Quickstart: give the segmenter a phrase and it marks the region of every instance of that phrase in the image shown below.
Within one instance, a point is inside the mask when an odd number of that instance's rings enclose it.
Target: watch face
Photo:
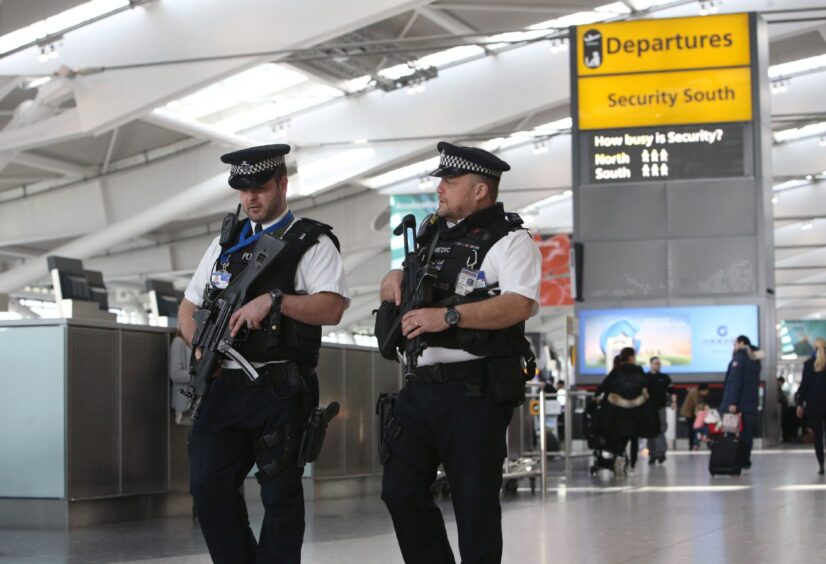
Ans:
[[[459,319],[459,312],[454,309],[446,311],[445,318],[446,322],[450,325],[454,325],[458,323]]]

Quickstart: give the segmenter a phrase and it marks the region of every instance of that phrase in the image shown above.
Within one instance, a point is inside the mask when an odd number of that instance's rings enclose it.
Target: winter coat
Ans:
[[[751,347],[744,347],[734,352],[732,360],[729,364],[724,382],[724,386],[720,408],[721,413],[726,413],[731,405],[736,405],[738,412],[745,414],[757,414],[759,401],[759,390],[761,366],[761,360],[766,356],[763,352]]]
[[[635,437],[652,437],[659,434],[659,420],[656,410],[649,401],[649,378],[638,365],[625,364],[610,372],[597,389],[597,395],[604,395],[604,433],[608,439],[621,439]]]
[[[816,372],[814,366],[815,358],[810,358],[804,364],[800,387],[795,395],[796,405],[804,407],[804,413],[806,417],[821,417],[826,416],[826,370]]]

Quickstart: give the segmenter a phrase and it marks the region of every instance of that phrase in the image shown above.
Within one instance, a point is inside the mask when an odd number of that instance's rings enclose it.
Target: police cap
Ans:
[[[229,185],[233,188],[241,190],[255,188],[264,184],[272,178],[277,170],[285,165],[285,155],[290,152],[291,146],[284,144],[271,144],[244,149],[221,155],[221,161],[230,165]]]
[[[500,178],[503,172],[510,170],[510,165],[491,153],[480,148],[454,145],[443,141],[436,146],[441,156],[438,168],[430,174],[431,176],[442,177],[458,176],[471,173]]]

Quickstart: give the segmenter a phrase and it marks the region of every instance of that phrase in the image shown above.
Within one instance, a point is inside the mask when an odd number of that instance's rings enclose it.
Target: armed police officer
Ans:
[[[439,168],[431,174],[441,178],[437,191],[439,202],[437,214],[426,219],[419,229],[417,267],[435,271],[430,304],[405,312],[400,323],[404,338],[422,343],[417,352],[408,353],[406,383],[395,403],[390,421],[384,429],[381,456],[384,467],[382,497],[390,512],[405,563],[453,564],[454,560],[441,514],[429,491],[441,462],[449,480],[458,530],[461,559],[464,563],[500,563],[502,552],[501,513],[499,498],[506,447],[505,435],[514,407],[524,401],[525,374],[522,359],[533,372],[534,361],[524,334],[524,322],[538,310],[541,256],[517,214],[507,213],[497,199],[501,174],[511,166],[488,151],[441,142],[436,146],[441,155]],[[402,271],[393,270],[381,282],[381,298],[406,308],[402,298]]]
[[[300,563],[304,529],[303,470],[296,458],[308,414],[318,403],[318,382],[314,371],[319,355],[322,325],[336,325],[349,302],[337,240],[329,226],[309,219],[296,219],[286,205],[288,181],[285,156],[290,150],[289,145],[268,145],[232,152],[220,158],[230,166],[229,185],[238,191],[247,220],[225,221],[221,236],[211,242],[186,290],[179,314],[183,336],[191,342],[197,328],[192,316],[201,305],[216,299],[249,264],[256,243],[266,232],[286,243],[283,252],[246,294],[247,302],[228,319],[236,350],[254,367],[259,376],[254,382],[236,361],[227,359],[216,374],[189,437],[190,487],[203,533],[212,559],[218,563]],[[257,473],[265,514],[257,543],[249,525],[246,507],[239,489],[254,463],[259,467]]]

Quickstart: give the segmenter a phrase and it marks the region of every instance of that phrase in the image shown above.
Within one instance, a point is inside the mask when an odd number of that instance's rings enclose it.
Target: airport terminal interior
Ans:
[[[826,480],[823,459],[826,407],[826,1],[810,0],[0,0],[0,562],[17,563],[511,563],[767,563],[820,561],[826,551]]]

